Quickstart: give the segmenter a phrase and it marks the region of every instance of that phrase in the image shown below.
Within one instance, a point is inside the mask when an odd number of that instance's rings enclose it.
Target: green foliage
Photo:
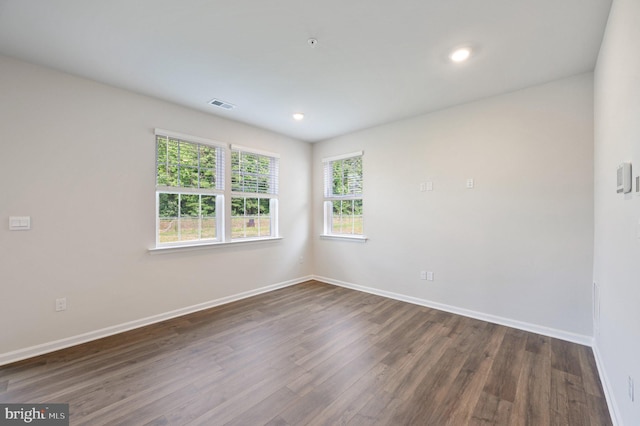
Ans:
[[[210,217],[215,216],[215,208],[216,204],[214,195],[186,194],[164,193],[159,193],[159,217],[164,218],[193,217]]]
[[[232,217],[232,238],[240,238],[270,235],[271,231],[270,212],[270,198],[240,197],[232,197],[231,201]]]
[[[354,215],[361,216],[363,213],[363,206],[362,199],[356,199],[352,200],[339,200],[333,201],[333,216]]]
[[[331,224],[332,228],[331,232],[338,234],[363,234],[362,225],[363,206],[362,195],[362,157],[359,156],[330,162],[330,168],[326,171],[331,173],[331,187],[329,196],[339,198],[332,201],[332,213]]]
[[[157,185],[170,187],[211,188],[216,188],[216,171],[218,152],[218,148],[184,141],[177,139],[157,136],[156,141],[157,163]]]
[[[332,181],[333,185],[332,190],[332,196],[362,195],[362,157],[354,157],[331,162],[332,172]]]
[[[232,197],[231,204],[232,216],[236,217],[241,216],[246,216],[269,215],[270,199],[266,198],[238,197]]]
[[[270,157],[261,155],[234,150],[231,154],[231,179],[232,191],[238,192],[259,193],[267,193],[272,194],[276,192],[275,188],[270,183],[272,171],[272,162],[278,161]]]

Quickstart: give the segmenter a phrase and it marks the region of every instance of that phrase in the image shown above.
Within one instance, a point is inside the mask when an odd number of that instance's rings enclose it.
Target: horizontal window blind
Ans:
[[[158,188],[181,188],[202,191],[210,190],[215,192],[224,190],[225,148],[218,145],[211,145],[156,133],[156,184]]]
[[[326,198],[341,198],[345,197],[354,198],[362,197],[363,184],[362,167],[362,152],[325,159],[323,159],[324,167],[324,186]]]
[[[275,155],[268,155],[254,151],[249,151],[232,145],[231,156],[231,190],[236,193],[265,194],[278,195],[278,190],[279,158]]]

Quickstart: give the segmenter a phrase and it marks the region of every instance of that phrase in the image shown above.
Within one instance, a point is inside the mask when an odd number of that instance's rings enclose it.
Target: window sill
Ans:
[[[251,238],[241,239],[223,242],[214,242],[200,243],[179,245],[161,246],[147,249],[150,254],[162,254],[166,253],[190,251],[195,250],[210,249],[215,247],[219,247],[243,244],[250,244],[254,243],[271,242],[284,239],[281,237],[270,237],[266,238]]]
[[[368,239],[366,236],[362,235],[349,235],[327,234],[321,234],[320,237],[321,239],[334,240],[351,241],[356,242],[360,242],[365,243]]]

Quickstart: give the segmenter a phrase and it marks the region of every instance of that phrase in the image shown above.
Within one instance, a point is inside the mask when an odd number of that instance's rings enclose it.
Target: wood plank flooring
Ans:
[[[0,403],[69,403],[71,425],[506,425],[611,425],[610,418],[590,348],[555,339],[326,284],[312,281],[42,356],[0,367]]]

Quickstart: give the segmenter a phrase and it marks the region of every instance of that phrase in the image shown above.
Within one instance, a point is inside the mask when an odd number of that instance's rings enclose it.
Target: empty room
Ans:
[[[276,1],[158,0],[92,2],[80,0],[0,0],[0,401],[0,424],[143,425],[640,425],[640,293],[640,2],[636,0],[444,1],[434,0]]]

